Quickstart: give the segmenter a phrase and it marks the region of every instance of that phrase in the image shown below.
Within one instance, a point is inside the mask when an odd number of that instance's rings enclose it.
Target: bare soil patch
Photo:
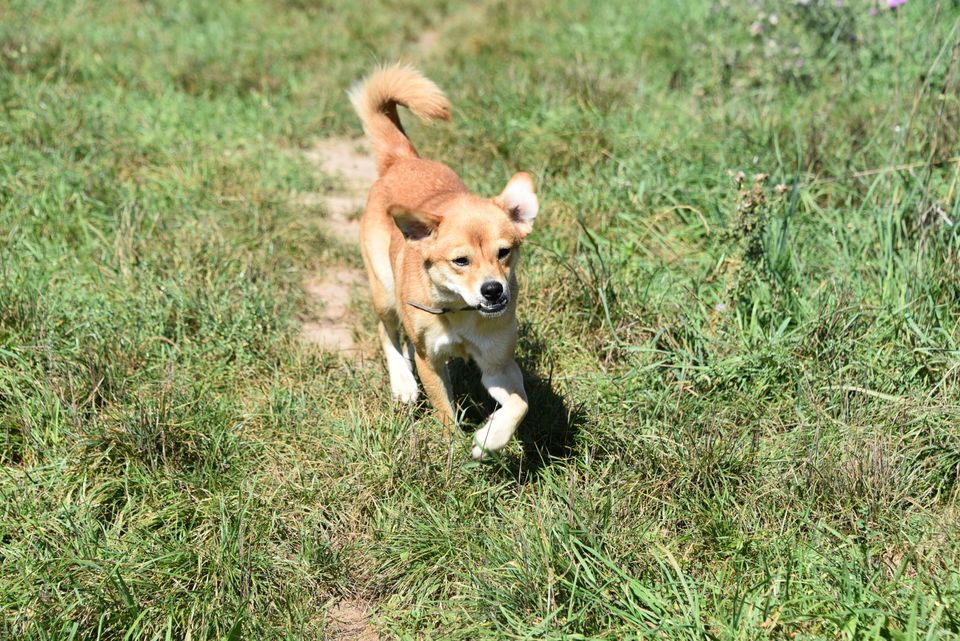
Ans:
[[[420,35],[415,44],[414,49],[420,56],[425,57],[431,54],[436,47],[439,37],[439,33],[437,29],[427,29]]]
[[[327,194],[305,194],[298,199],[301,205],[322,207],[326,215],[324,220],[326,231],[342,242],[356,245],[359,235],[359,215],[365,205],[368,190],[377,177],[375,161],[366,150],[362,139],[342,138],[331,138],[319,141],[310,149],[304,152],[305,157],[323,174],[338,178],[341,186],[335,192]],[[358,352],[358,347],[353,335],[355,320],[350,308],[350,302],[356,289],[363,287],[366,281],[362,271],[345,264],[335,264],[318,273],[310,274],[303,280],[303,289],[309,300],[316,305],[316,313],[302,321],[302,333],[304,340],[328,351],[343,353]]]
[[[353,336],[355,320],[350,308],[350,304],[354,290],[364,285],[366,279],[360,270],[342,265],[329,267],[322,273],[311,274],[304,280],[302,287],[309,300],[317,306],[316,312],[302,322],[302,332],[305,340],[329,351],[350,352],[357,351],[358,348]]]
[[[486,12],[493,3],[489,0],[484,0],[466,6],[443,17],[432,28],[424,29],[412,44],[411,53],[415,59],[423,60],[439,56],[463,40],[463,36],[473,34],[476,30],[476,25],[483,23]]]
[[[319,140],[312,148],[304,152],[307,159],[317,166],[319,170],[328,175],[337,176],[343,179],[346,184],[346,191],[351,192],[358,190],[366,191],[377,178],[377,171],[375,161],[366,149],[365,142],[360,138],[337,137]]]
[[[369,604],[356,600],[342,600],[330,608],[327,632],[327,638],[336,641],[379,641],[380,637],[370,624],[372,613]]]

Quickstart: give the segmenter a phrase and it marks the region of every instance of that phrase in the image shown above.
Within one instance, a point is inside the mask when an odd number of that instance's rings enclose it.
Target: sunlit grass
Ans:
[[[870,14],[874,3],[544,2],[370,2],[330,5],[278,0],[217,6],[175,2],[13,4],[0,10],[0,625],[3,637],[42,639],[199,638],[324,638],[328,606],[347,597],[372,602],[383,638],[947,639],[960,635],[957,511],[960,488],[960,130],[960,14],[954,1],[915,2]],[[524,255],[519,355],[531,401],[531,412],[504,458],[488,465],[467,464],[468,436],[449,442],[430,412],[393,408],[378,360],[340,360],[301,343],[297,321],[306,308],[299,286],[306,272],[357,256],[324,234],[294,195],[329,186],[298,152],[319,137],[360,134],[344,91],[377,61],[416,56],[418,34],[439,29],[424,71],[446,89],[455,107],[455,124],[428,128],[406,119],[421,153],[450,163],[478,192],[495,194],[515,170],[534,172],[544,208]],[[458,389],[483,403],[472,367],[458,367]],[[371,327],[360,306],[361,335]]]

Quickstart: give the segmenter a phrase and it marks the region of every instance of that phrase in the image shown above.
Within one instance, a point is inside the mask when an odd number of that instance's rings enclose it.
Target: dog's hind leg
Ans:
[[[368,276],[373,306],[379,320],[378,332],[388,369],[392,397],[397,401],[408,404],[416,401],[418,396],[418,386],[412,370],[412,361],[404,355],[400,339],[400,322],[396,309],[395,286],[389,256],[390,233],[375,225],[378,209],[368,206],[361,221],[361,249]]]
[[[412,370],[412,363],[405,357],[401,348],[399,330],[397,325],[388,321],[380,320],[378,330],[388,369],[390,381],[392,397],[402,403],[409,404],[416,401],[419,393],[418,386]]]
[[[401,348],[398,328],[381,320],[378,328],[382,346],[387,363],[392,395],[394,399],[402,403],[408,404],[416,401],[419,393],[418,386],[412,370],[412,363],[405,357]]]

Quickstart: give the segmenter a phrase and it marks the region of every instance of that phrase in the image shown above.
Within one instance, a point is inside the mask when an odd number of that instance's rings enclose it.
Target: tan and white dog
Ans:
[[[440,89],[412,67],[396,65],[378,69],[349,93],[375,155],[379,178],[372,186],[360,226],[360,239],[394,398],[406,404],[417,401],[418,388],[410,358],[401,347],[400,326],[412,344],[417,375],[446,426],[457,420],[446,362],[452,358],[473,359],[482,371],[482,384],[500,406],[475,434],[472,455],[476,460],[505,446],[528,411],[528,404],[520,369],[514,359],[517,336],[516,309],[518,291],[515,269],[519,259],[519,246],[531,230],[539,206],[531,177],[523,172],[514,175],[500,194],[490,199],[473,194],[450,168],[439,162],[421,159],[402,127],[396,106],[403,105],[422,119],[450,119],[450,104]]]

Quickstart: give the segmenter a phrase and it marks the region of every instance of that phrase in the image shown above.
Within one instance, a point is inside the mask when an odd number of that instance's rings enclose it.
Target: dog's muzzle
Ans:
[[[485,302],[478,305],[477,310],[483,316],[492,317],[501,315],[507,307],[510,301],[509,296],[503,295],[494,303]]]
[[[509,294],[502,283],[496,280],[489,280],[481,285],[480,291],[482,298],[477,308],[481,315],[488,316],[496,316],[503,312],[506,308],[509,302]]]

